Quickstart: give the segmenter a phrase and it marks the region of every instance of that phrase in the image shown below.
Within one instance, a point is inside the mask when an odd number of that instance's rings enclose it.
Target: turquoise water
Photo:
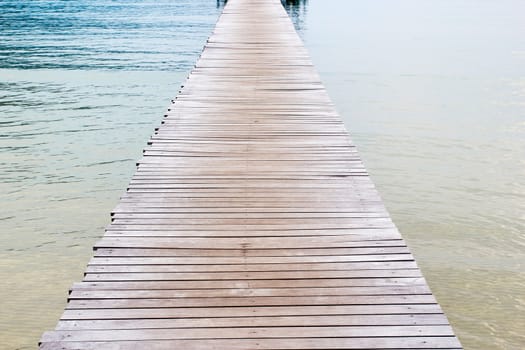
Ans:
[[[525,29],[523,1],[411,0],[310,0],[285,3],[378,188],[466,349],[524,349],[525,309],[525,215]],[[64,306],[70,284],[81,279],[93,245],[109,222],[109,213],[128,183],[144,145],[199,54],[221,10],[222,2],[201,0],[157,1],[5,1],[0,2],[0,275],[0,349],[33,349],[42,331],[53,328]]]
[[[109,214],[129,181],[148,138],[158,124],[167,106],[196,60],[220,13],[222,2],[198,0],[158,1],[111,1],[107,0],[31,1],[0,1],[0,227],[0,304],[0,349],[34,349],[43,331],[54,327],[65,305],[68,289],[74,281],[80,280],[86,264],[92,254],[91,247],[109,222]]]

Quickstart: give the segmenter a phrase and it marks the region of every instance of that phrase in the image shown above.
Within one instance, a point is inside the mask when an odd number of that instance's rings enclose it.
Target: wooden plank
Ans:
[[[297,327],[265,327],[211,328],[198,328],[179,330],[174,330],[167,332],[163,329],[121,330],[104,330],[58,331],[45,333],[42,338],[44,342],[67,341],[121,341],[130,340],[134,341],[151,340],[194,339],[234,339],[267,338],[313,338],[330,337],[335,338],[348,337],[383,337],[387,336],[398,337],[431,336],[453,336],[452,331],[448,325],[433,325],[431,326],[363,326]]]
[[[369,296],[355,295],[350,298],[346,296],[300,296],[284,297],[280,296],[276,297],[206,297],[198,298],[194,297],[161,299],[111,299],[81,300],[71,299],[66,307],[68,309],[93,309],[164,308],[189,307],[252,306],[274,306],[297,305],[305,306],[316,305],[368,305],[411,304],[431,304],[436,302],[432,295],[424,294],[413,294],[409,295],[377,295]]]
[[[262,272],[273,271],[299,271],[328,270],[364,270],[387,269],[418,269],[414,261],[395,261],[386,263],[382,261],[380,262],[361,262],[339,263],[297,263],[277,264],[273,263],[259,264],[222,264],[196,265],[154,264],[134,264],[132,260],[125,264],[113,264],[110,260],[108,264],[99,264],[89,265],[86,270],[87,273],[141,272],[253,272],[258,271]]]
[[[281,306],[243,307],[188,307],[178,308],[124,309],[66,309],[60,319],[65,320],[106,320],[129,319],[155,319],[178,318],[209,318],[236,317],[301,316],[307,315],[311,316],[324,315],[328,316],[343,315],[368,315],[403,314],[407,315],[426,314],[442,314],[442,309],[436,304],[402,304],[400,305],[335,305]]]
[[[333,287],[317,288],[319,287],[305,288],[262,288],[258,289],[252,288],[222,289],[194,290],[190,289],[184,290],[111,290],[84,291],[74,290],[69,294],[69,300],[79,299],[162,299],[185,298],[191,297],[200,298],[225,297],[243,297],[276,296],[283,297],[306,296],[338,296],[361,295],[391,295],[430,294],[430,289],[424,285],[414,285],[416,286],[376,287],[342,287],[344,288]]]
[[[207,264],[250,264],[255,263],[250,257],[304,257],[303,259],[293,258],[296,260],[278,259],[273,259],[268,263],[300,263],[317,262],[321,263],[336,262],[352,262],[352,255],[362,255],[355,250],[398,248],[403,250],[406,246],[403,240],[389,238],[384,241],[370,240],[363,240],[360,245],[354,247],[338,248],[276,249],[248,249],[248,247],[239,249],[232,247],[228,249],[191,249],[169,248],[126,248],[122,247],[112,248],[98,248],[95,252],[95,258],[94,263],[99,262],[103,264],[112,264],[108,261],[112,261],[115,264],[122,264],[122,260],[115,259],[121,257],[131,257],[139,259],[145,258],[164,257],[184,257],[184,256],[196,258],[203,257],[219,257],[228,258],[243,257],[243,259],[232,260],[212,261]],[[203,264],[203,262],[193,258],[192,264]],[[108,258],[112,257],[112,260],[101,260],[102,257]],[[133,262],[129,264],[142,264],[136,260]],[[156,264],[162,264],[163,260],[159,260]],[[176,264],[173,259],[169,264]],[[385,266],[388,267],[389,262],[385,262]],[[155,263],[153,259],[148,263]],[[169,260],[164,260],[167,264]]]
[[[413,261],[412,255],[406,254],[368,255],[345,256],[331,255],[311,256],[306,255],[292,256],[272,256],[271,252],[266,256],[239,256],[235,257],[207,256],[159,257],[110,258],[95,258],[91,261],[91,265],[170,265],[213,265],[220,264],[224,265],[269,264],[280,264],[282,265],[296,263],[317,263],[360,262],[372,262]],[[198,256],[199,251],[193,253]],[[280,272],[287,269],[281,268]],[[386,263],[384,267],[389,267]],[[318,269],[322,271],[322,266]],[[352,277],[348,274],[347,277]]]
[[[316,271],[277,271],[265,272],[261,271],[253,272],[202,272],[196,273],[188,272],[166,273],[103,273],[99,274],[93,273],[86,273],[83,281],[174,281],[197,280],[264,280],[281,279],[285,280],[304,279],[326,279],[349,278],[371,278],[408,277],[421,277],[420,270],[415,270],[366,270],[326,271],[322,270]]]
[[[160,290],[211,289],[225,289],[238,288],[242,289],[275,288],[284,288],[292,286],[296,288],[345,287],[372,286],[400,286],[421,285],[426,283],[422,277],[375,277],[371,278],[363,278],[303,279],[297,279],[291,280],[287,279],[257,280],[250,279],[236,280],[192,280],[170,281],[109,281],[84,282],[73,284],[73,290],[125,290],[129,289],[138,290]]]
[[[205,350],[214,349],[226,349],[235,350],[256,349],[275,350],[279,349],[288,350],[323,349],[360,349],[364,350],[375,349],[389,349],[393,350],[410,349],[431,349],[458,350],[462,348],[456,337],[452,336],[422,337],[386,337],[352,338],[297,338],[275,339],[260,338],[248,339],[232,339],[164,340],[140,341],[140,343],[133,341],[87,342],[48,342],[42,344],[42,350],[54,350],[58,349],[65,350],[131,350],[142,349],[161,350],[184,349]]]
[[[60,321],[57,326],[57,330],[76,330],[135,329],[161,329],[184,328],[209,328],[232,327],[266,327],[297,326],[339,326],[344,325],[348,326],[417,325],[447,325],[448,321],[443,314],[397,314],[395,315],[367,315],[319,316],[276,316],[254,317],[210,318],[206,317],[200,318],[141,319],[117,320],[90,320]]]
[[[108,227],[106,231],[105,237],[110,238],[126,236],[143,237],[153,237],[157,238],[166,237],[173,238],[177,237],[184,238],[200,237],[219,238],[275,238],[296,237],[343,236],[348,240],[355,242],[364,242],[369,241],[368,246],[373,246],[377,247],[386,245],[377,243],[380,240],[390,240],[392,246],[400,246],[394,242],[401,239],[398,232],[394,230],[369,228],[361,229],[347,229],[303,230],[281,230],[277,229],[271,230],[196,230],[179,230],[174,227],[170,227],[163,229],[152,230],[130,229],[118,229],[115,227]],[[367,249],[358,247],[354,248],[350,247],[344,248],[339,247],[331,249],[339,249],[341,254],[345,248],[349,255],[355,251]],[[378,248],[377,252],[381,251],[386,252],[386,248]],[[307,248],[320,250],[323,248]],[[375,252],[370,249],[369,252]],[[302,248],[294,248],[298,250]],[[228,248],[233,249],[233,246]]]
[[[204,238],[198,237],[158,237],[154,238],[150,237],[115,237],[109,236],[105,237],[95,244],[95,248],[126,247],[151,248],[203,249],[248,249],[252,248],[261,249],[298,249],[321,248],[342,248],[375,247],[379,246],[388,247],[403,245],[403,242],[394,239],[391,241],[362,241],[350,235],[342,235],[344,236],[302,237],[286,237],[286,239],[275,237],[248,237],[240,239],[236,237],[224,237],[218,238],[208,237]],[[248,229],[244,227],[240,227],[241,231]],[[224,230],[231,229],[229,225]],[[145,230],[152,230],[149,226]],[[167,228],[176,229],[171,226]],[[194,226],[188,229],[197,228]],[[121,231],[125,228],[120,227]],[[181,228],[182,231],[187,228]]]

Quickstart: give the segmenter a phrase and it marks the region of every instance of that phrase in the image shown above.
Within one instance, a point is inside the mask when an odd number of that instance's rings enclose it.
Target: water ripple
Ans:
[[[73,281],[79,280],[91,253],[91,247],[109,221],[109,213],[128,183],[146,141],[160,121],[164,110],[197,58],[220,12],[216,1],[200,0],[161,1],[59,0],[0,0],[0,194],[0,280],[5,282],[0,290],[1,310],[0,317],[1,349],[34,348],[41,333],[54,327],[66,299],[66,292]]]

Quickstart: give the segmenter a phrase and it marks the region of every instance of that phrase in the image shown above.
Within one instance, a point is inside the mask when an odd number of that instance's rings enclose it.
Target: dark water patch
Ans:
[[[0,68],[37,69],[74,69],[81,70],[104,69],[129,70],[173,70],[186,71],[194,60],[186,60],[184,56],[195,58],[215,21],[214,15],[218,14],[223,2],[182,0],[177,2],[163,0],[154,2],[132,1],[117,3],[107,0],[84,1],[80,0],[67,1],[67,4],[49,0],[40,1],[4,1],[0,3]]]
[[[306,20],[308,9],[308,0],[280,0],[286,10],[292,21],[299,35],[302,35],[304,30],[306,29],[306,24],[307,24]]]

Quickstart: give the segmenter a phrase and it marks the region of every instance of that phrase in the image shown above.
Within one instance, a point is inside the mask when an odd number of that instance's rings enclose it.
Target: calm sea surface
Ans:
[[[466,349],[525,349],[525,34],[524,0],[312,0],[290,2],[286,5],[383,198]],[[135,169],[134,163],[177,89],[195,62],[220,13],[222,2],[208,0],[142,1],[77,0],[57,1],[1,0],[0,6],[0,273],[0,349],[34,349],[42,331],[53,328],[64,307],[69,286],[81,278],[93,245],[109,222],[109,216]]]

